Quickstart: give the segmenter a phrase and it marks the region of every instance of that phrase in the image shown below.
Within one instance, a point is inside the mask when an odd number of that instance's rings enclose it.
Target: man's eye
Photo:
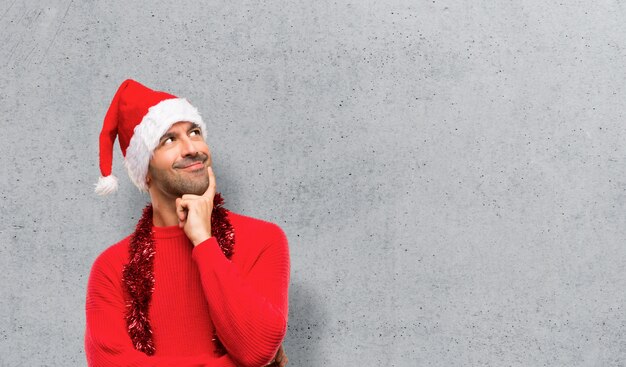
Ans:
[[[191,131],[191,134],[200,135],[201,135],[201,133],[199,129],[195,129]]]
[[[174,140],[172,137],[170,137],[168,138],[164,140],[163,139],[163,144],[168,144]]]

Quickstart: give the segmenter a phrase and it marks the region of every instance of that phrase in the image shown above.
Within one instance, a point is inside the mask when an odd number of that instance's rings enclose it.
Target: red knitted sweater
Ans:
[[[214,236],[194,247],[181,228],[176,227],[153,227],[156,255],[154,261],[155,286],[150,305],[149,315],[156,349],[155,355],[149,356],[134,349],[125,324],[125,296],[121,279],[124,265],[128,263],[130,235],[104,251],[94,262],[87,286],[85,348],[88,366],[252,366],[256,367],[268,364],[274,356],[286,333],[288,312],[288,290],[290,267],[287,240],[283,231],[275,224],[234,213],[227,212],[235,234],[234,253],[231,260],[226,259]],[[215,329],[227,352],[225,356],[218,357],[214,352],[215,346],[211,340]]]

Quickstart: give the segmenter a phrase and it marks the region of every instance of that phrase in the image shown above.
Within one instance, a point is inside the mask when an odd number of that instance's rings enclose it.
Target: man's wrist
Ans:
[[[204,242],[213,236],[210,235],[212,234],[208,234],[208,235],[198,237],[197,239],[193,240],[192,241],[192,242],[194,246],[195,247]]]

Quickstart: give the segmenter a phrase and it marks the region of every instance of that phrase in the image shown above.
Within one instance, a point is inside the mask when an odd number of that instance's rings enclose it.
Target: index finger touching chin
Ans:
[[[207,171],[208,171],[209,181],[209,187],[208,185],[206,192],[205,190],[204,196],[213,196],[215,192],[216,183],[215,181],[215,177],[211,166],[208,166]]]

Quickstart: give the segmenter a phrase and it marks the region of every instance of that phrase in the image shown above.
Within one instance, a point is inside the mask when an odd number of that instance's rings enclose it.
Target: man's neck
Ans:
[[[178,219],[176,211],[176,203],[175,199],[171,200],[162,199],[158,200],[154,200],[154,197],[152,201],[153,211],[153,225],[159,227],[173,226],[178,225]]]

